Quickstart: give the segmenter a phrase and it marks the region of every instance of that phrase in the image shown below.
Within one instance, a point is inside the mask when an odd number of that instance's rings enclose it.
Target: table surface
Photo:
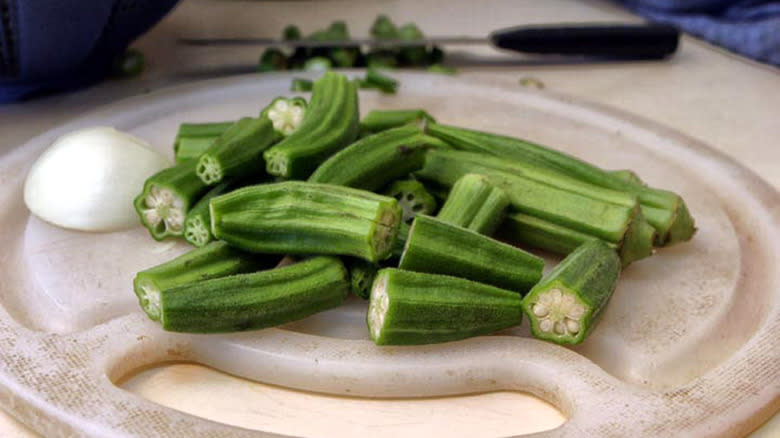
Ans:
[[[118,99],[250,67],[257,61],[258,48],[185,48],[175,45],[176,37],[277,36],[285,25],[295,21],[305,33],[324,26],[334,19],[345,19],[354,35],[365,35],[374,17],[382,12],[399,22],[414,21],[429,35],[455,34],[481,36],[499,27],[533,23],[642,21],[606,2],[557,0],[449,1],[445,10],[435,0],[409,0],[358,2],[336,1],[219,1],[193,0],[183,1],[168,17],[135,44],[147,56],[147,69],[140,78],[124,81],[109,81],[81,91],[0,108],[0,155],[35,135],[101,105]],[[755,63],[686,36],[677,54],[666,62],[647,62],[549,65],[526,62],[514,65],[469,66],[460,69],[461,75],[475,81],[521,86],[519,79],[529,77],[541,81],[545,88],[620,108],[677,129],[724,152],[780,189],[780,76],[777,69]],[[398,435],[503,436],[553,428],[565,420],[556,409],[528,395],[506,392],[420,400],[363,400],[312,394],[251,382],[192,364],[173,364],[145,371],[123,383],[122,387],[159,403],[212,419],[249,428],[307,436],[394,436]],[[0,410],[0,436],[13,438],[39,436]],[[750,436],[756,438],[780,436],[780,416],[776,416]],[[478,49],[479,54],[491,54],[491,49]]]

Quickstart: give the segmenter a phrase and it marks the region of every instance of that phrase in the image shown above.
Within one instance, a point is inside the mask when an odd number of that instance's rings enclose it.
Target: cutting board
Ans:
[[[732,436],[747,433],[780,407],[780,345],[775,339],[780,327],[780,194],[749,171],[697,141],[638,117],[568,97],[534,90],[493,86],[441,75],[397,73],[403,87],[397,96],[385,96],[369,91],[361,93],[361,113],[374,108],[425,108],[442,122],[518,136],[553,146],[606,168],[635,170],[650,185],[680,192],[696,220],[698,232],[692,241],[659,250],[655,256],[628,267],[599,325],[582,345],[568,349],[529,338],[527,326],[460,342],[418,347],[376,347],[366,338],[365,302],[354,298],[338,308],[283,327],[232,335],[187,335],[164,332],[141,313],[132,290],[132,279],[136,271],[166,261],[188,249],[180,242],[154,242],[142,227],[111,233],[84,233],[60,229],[31,216],[22,202],[22,184],[30,164],[59,135],[81,127],[105,125],[132,132],[172,157],[172,141],[179,123],[228,120],[254,114],[275,96],[288,94],[291,75],[254,75],[202,82],[120,101],[45,133],[0,158],[0,243],[0,405],[45,436],[177,436],[185,429],[190,437],[236,437],[264,435],[179,412],[131,394],[113,384],[135,370],[168,361],[191,361],[254,380],[297,389],[358,397],[426,397],[504,390],[527,391],[557,406],[569,418],[562,426],[539,436]],[[551,267],[557,260],[545,255]]]

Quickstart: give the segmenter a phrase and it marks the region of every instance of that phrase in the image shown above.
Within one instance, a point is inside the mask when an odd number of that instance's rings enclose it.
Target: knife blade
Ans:
[[[621,59],[661,59],[673,54],[677,50],[679,39],[679,31],[672,26],[655,24],[607,24],[579,25],[531,26],[521,26],[497,30],[484,37],[462,36],[450,36],[434,37],[417,40],[381,40],[366,38],[330,41],[296,40],[292,41],[267,38],[180,38],[178,42],[185,45],[200,46],[230,46],[245,45],[313,48],[327,47],[331,48],[364,46],[379,47],[398,47],[444,45],[491,45],[495,48],[518,52],[541,54],[587,56]]]

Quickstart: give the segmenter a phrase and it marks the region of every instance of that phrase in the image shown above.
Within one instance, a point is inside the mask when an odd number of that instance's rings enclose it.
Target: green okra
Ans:
[[[616,286],[621,270],[621,263],[616,252],[602,241],[592,240],[583,244],[568,256],[537,284],[523,300],[522,307],[530,321],[532,334],[537,338],[561,344],[577,344],[582,342],[598,321],[600,314],[607,304]]]
[[[283,52],[276,48],[269,48],[264,51],[259,60],[256,68],[257,72],[268,72],[284,70],[288,67],[287,58]]]
[[[268,174],[289,179],[305,179],[324,161],[330,156],[354,141],[358,133],[358,98],[355,84],[344,76],[334,72],[327,72],[315,82],[312,94],[304,120],[296,131],[263,153]]]
[[[505,212],[510,202],[509,197],[500,189],[491,184],[485,176],[477,174],[465,174],[454,183],[447,199],[436,217],[440,220],[489,236],[493,234],[504,219]]]
[[[134,291],[138,298],[140,306],[152,320],[159,321],[161,314],[161,293],[169,289],[210,279],[224,277],[241,273],[257,271],[272,268],[279,260],[280,256],[255,255],[231,248],[224,242],[212,242],[202,247],[192,250],[174,259],[160,265],[138,272],[133,281]]]
[[[307,108],[307,103],[305,99],[300,97],[294,97],[290,98],[284,97],[277,97],[266,107],[260,113],[260,117],[269,119],[271,122],[276,133],[281,136],[288,136],[297,130],[301,124],[305,116]]]
[[[435,119],[424,110],[420,109],[404,109],[400,110],[371,110],[360,122],[360,130],[375,133],[406,125],[412,124],[418,127],[419,129],[424,130],[427,123],[435,123]]]
[[[445,143],[424,134],[417,128],[410,125],[389,130],[363,138],[334,154],[321,164],[308,179],[311,182],[335,184],[375,191],[383,187],[392,181],[405,176],[422,167],[426,150],[433,147],[448,147]]]
[[[393,21],[387,15],[380,14],[375,19],[370,29],[370,34],[377,39],[388,39],[392,40],[398,38],[398,30]]]
[[[521,296],[517,293],[464,279],[443,275],[404,271],[399,269],[387,268],[379,271],[372,286],[367,321],[370,337],[377,345],[415,345],[447,342],[491,333],[521,324],[522,319]]]
[[[323,56],[317,56],[306,60],[303,66],[303,70],[307,71],[318,72],[325,72],[332,69],[333,65],[332,61],[328,58]]]
[[[463,155],[476,156],[480,155],[446,150],[429,150],[426,154],[425,166],[415,174],[421,179],[441,186],[450,187],[464,174],[477,172],[487,176],[490,182],[505,192],[510,199],[510,210],[538,218],[569,229],[601,239],[617,246],[625,264],[653,254],[654,230],[648,230],[634,198],[634,205],[618,201],[625,199],[625,194],[596,187],[594,190],[586,190],[585,183],[579,183],[580,193],[553,186],[520,174],[504,172],[480,166],[479,162],[461,159]],[[599,196],[603,199],[595,199],[591,194],[599,190],[603,192]],[[613,197],[615,202],[610,202],[605,199]]]
[[[231,121],[229,122],[197,123],[184,123],[180,124],[174,143],[174,154],[176,163],[180,163],[192,159],[196,159],[211,146],[215,139],[221,135],[231,126],[236,122]]]
[[[421,44],[420,46],[410,46],[402,47],[399,51],[399,55],[402,63],[412,66],[416,66],[425,65],[428,55],[425,45]],[[398,39],[405,41],[411,41],[424,40],[424,35],[420,29],[413,23],[406,23],[398,28]]]
[[[135,198],[134,203],[135,210],[139,215],[142,225],[147,228],[154,239],[158,241],[170,236],[179,236],[183,235],[185,218],[190,209],[204,193],[208,190],[208,186],[196,175],[197,160],[189,160],[160,171],[146,180],[141,194]]]
[[[293,78],[290,87],[290,91],[295,92],[311,92],[313,88],[313,81],[307,79],[301,78]]]
[[[196,172],[202,181],[210,186],[216,184],[227,178],[239,178],[262,174],[263,162],[263,152],[276,142],[279,137],[271,120],[266,117],[252,118],[246,117],[239,120],[214,141],[212,145],[199,157]]]
[[[410,224],[415,217],[419,214],[433,214],[436,210],[438,205],[436,199],[428,192],[423,184],[415,180],[403,180],[392,183],[384,192],[385,195],[395,198],[398,202],[402,209],[402,219],[404,223]]]
[[[214,197],[222,194],[234,187],[234,183],[230,181],[220,183],[214,186],[200,198],[187,214],[184,223],[184,230],[183,235],[186,241],[196,247],[201,247],[214,240],[214,237],[211,232],[209,206],[210,200]]]
[[[613,170],[607,171],[609,174],[626,182],[646,186],[646,185],[641,179],[638,174],[633,171],[629,169],[622,169],[620,170]]]
[[[360,88],[370,88],[377,89],[386,94],[395,94],[399,85],[398,81],[382,73],[378,66],[372,65],[367,68],[365,79],[360,81]]]
[[[405,270],[433,273],[461,277],[524,294],[541,278],[544,263],[542,259],[518,248],[498,241],[487,236],[423,215],[418,215],[412,223],[398,267]]]
[[[349,292],[348,274],[342,262],[336,257],[318,256],[288,266],[256,272],[240,274],[191,283],[163,290],[160,295],[160,321],[164,330],[177,332],[206,333],[232,332],[266,328],[298,320],[319,312],[340,306]]]
[[[394,240],[391,251],[392,257],[399,259],[402,255],[405,247],[409,232],[410,228],[410,224],[402,221],[399,225],[395,240]]]
[[[350,275],[350,283],[351,291],[357,296],[364,299],[368,299],[370,294],[372,283],[379,269],[379,265],[357,258],[347,257],[343,259]]]
[[[666,246],[691,239],[695,231],[694,222],[682,198],[673,192],[643,186],[626,180],[574,157],[521,139],[439,124],[428,124],[427,132],[449,143],[456,149],[499,156],[505,159],[511,159],[541,168],[546,168],[594,185],[628,193],[637,197],[641,205],[645,217],[657,231],[656,244]]]
[[[243,188],[212,198],[210,206],[212,232],[215,237],[247,251],[262,253],[301,254],[326,254],[349,255],[376,262],[389,256],[401,218],[401,210],[395,199],[370,192],[336,185],[288,181],[279,183],[257,185]]]

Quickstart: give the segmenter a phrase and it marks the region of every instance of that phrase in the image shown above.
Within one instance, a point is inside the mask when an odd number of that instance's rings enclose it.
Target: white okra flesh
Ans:
[[[286,136],[294,132],[302,122],[306,111],[300,106],[292,104],[287,99],[279,99],[268,109],[267,116],[273,124],[273,129]]]
[[[142,211],[145,220],[154,230],[163,227],[165,231],[173,233],[179,233],[183,229],[185,216],[183,209],[184,201],[170,190],[153,185],[144,200],[145,207]]]
[[[539,322],[539,328],[542,332],[553,333],[560,335],[568,334],[575,336],[579,333],[582,328],[582,320],[586,313],[588,306],[579,299],[576,295],[559,288],[554,288],[540,294],[536,302],[531,305],[531,309],[533,313],[537,318]]]

